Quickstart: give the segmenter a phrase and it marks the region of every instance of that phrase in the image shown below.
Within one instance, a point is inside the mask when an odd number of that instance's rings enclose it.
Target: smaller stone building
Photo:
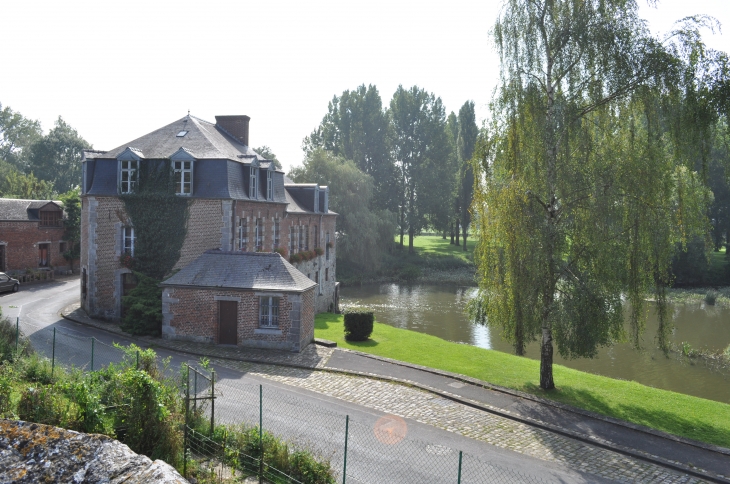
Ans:
[[[48,200],[0,199],[0,272],[13,272],[27,270],[68,270],[69,264],[62,254],[68,250],[67,243],[63,240],[64,232],[63,222],[64,214],[61,201]]]
[[[160,284],[163,289],[162,303],[163,311],[162,336],[168,339],[177,339],[301,352],[314,338],[315,292],[318,285],[303,274],[277,253],[209,250]]]

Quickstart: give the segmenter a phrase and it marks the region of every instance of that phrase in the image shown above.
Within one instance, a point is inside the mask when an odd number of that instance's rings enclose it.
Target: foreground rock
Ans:
[[[152,462],[148,457],[132,452],[129,447],[107,436],[95,434],[84,434],[51,426],[20,421],[0,419],[0,482],[27,483],[60,482],[81,483],[117,483],[134,484],[139,483],[166,484],[189,483],[173,467],[160,460]]]

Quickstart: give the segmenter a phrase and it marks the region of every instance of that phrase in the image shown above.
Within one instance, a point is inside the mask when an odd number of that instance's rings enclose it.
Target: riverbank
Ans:
[[[601,414],[703,442],[730,448],[730,405],[646,386],[634,382],[609,378],[575,370],[559,365],[553,366],[557,388],[547,393],[539,388],[539,362],[509,354],[446,341],[436,337],[377,323],[372,338],[366,342],[352,343],[344,341],[342,315],[322,314],[317,316],[314,336],[338,342],[341,347],[473,377],[501,386],[528,393]]]

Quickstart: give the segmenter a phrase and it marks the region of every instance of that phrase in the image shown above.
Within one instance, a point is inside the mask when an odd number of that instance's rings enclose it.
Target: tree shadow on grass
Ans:
[[[372,339],[369,339],[365,341],[350,341],[346,340],[346,342],[350,345],[354,347],[360,347],[365,348],[374,347],[380,344],[376,341]]]
[[[598,396],[588,391],[569,387],[560,387],[550,392],[543,391],[535,383],[530,383],[525,386],[526,391],[535,395],[610,417],[659,430],[668,433],[699,441],[730,448],[730,430],[712,425],[711,423],[698,421],[680,414],[680,409],[674,412],[647,408],[634,404],[618,404],[611,406]]]

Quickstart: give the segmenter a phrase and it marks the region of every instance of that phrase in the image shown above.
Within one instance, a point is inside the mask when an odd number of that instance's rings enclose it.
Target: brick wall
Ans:
[[[48,267],[65,270],[69,268],[68,262],[62,255],[60,243],[63,239],[64,227],[40,227],[39,222],[21,221],[0,221],[0,245],[4,245],[4,260],[0,262],[0,267],[7,271],[19,271],[29,269],[38,269],[40,260],[39,253],[39,244],[44,243],[49,244],[49,256]]]
[[[314,314],[313,307],[313,297],[311,290],[303,295],[284,293],[262,293],[251,291],[236,290],[166,287],[163,291],[163,317],[162,332],[164,338],[218,343],[218,300],[234,300],[238,302],[237,333],[238,344],[245,347],[268,348],[295,351],[299,351],[313,340]],[[259,299],[260,295],[271,295],[280,297],[279,306],[279,330],[259,329]],[[300,328],[292,328],[291,310],[293,302],[302,302]],[[296,335],[296,340],[292,340],[291,335]]]
[[[221,204],[221,200],[192,199],[190,203],[186,237],[180,252],[180,258],[172,270],[179,269],[187,265],[206,251],[212,249],[220,248],[221,230],[221,219],[222,215]]]
[[[114,320],[119,319],[121,308],[121,275],[130,271],[120,266],[119,260],[122,250],[121,231],[124,226],[129,223],[121,199],[114,197],[84,197],[82,204],[82,236],[86,239],[82,245],[81,269],[86,269],[88,275],[87,284],[88,291],[84,307],[89,314],[95,317]]]

